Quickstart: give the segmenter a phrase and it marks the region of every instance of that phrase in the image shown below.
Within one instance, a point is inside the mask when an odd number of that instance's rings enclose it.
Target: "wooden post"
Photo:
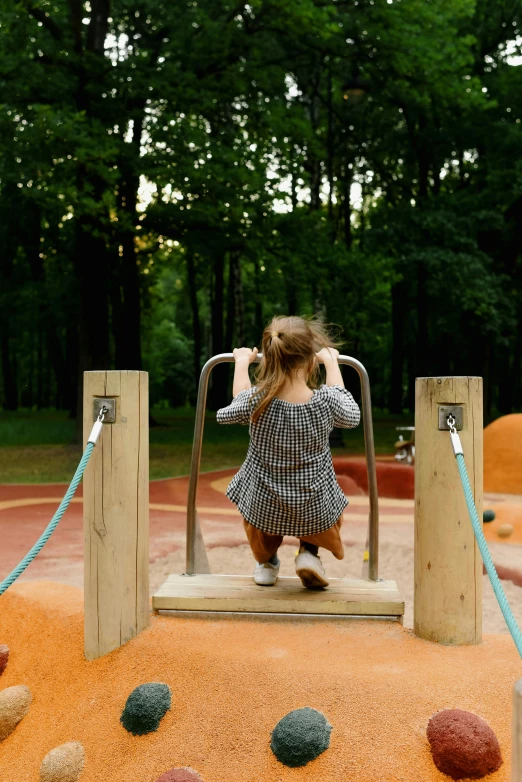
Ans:
[[[85,627],[84,646],[86,658],[90,660],[103,656],[127,642],[149,625],[149,518],[148,373],[136,371],[92,371],[84,374],[84,444],[93,426],[93,401],[95,397],[113,398],[116,403],[115,423],[105,423],[84,477],[84,585]]]
[[[469,517],[459,474],[448,431],[439,431],[439,406],[444,405],[461,405],[463,409],[463,425],[460,434],[468,473],[478,513],[482,518],[483,468],[483,412],[482,379],[477,377],[434,377],[416,379],[415,426],[416,453],[415,458],[415,537],[414,568],[414,632],[423,639],[445,644],[476,644],[482,641],[482,581],[483,565]]]
[[[512,759],[511,782],[522,782],[522,679],[515,683],[513,691],[512,737]]]

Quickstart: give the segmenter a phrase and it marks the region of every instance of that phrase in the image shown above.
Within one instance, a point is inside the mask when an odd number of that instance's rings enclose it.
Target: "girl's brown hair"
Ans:
[[[316,387],[319,375],[319,368],[315,354],[325,347],[335,347],[339,344],[331,338],[325,325],[317,319],[307,319],[295,316],[280,316],[274,318],[263,332],[262,343],[263,358],[256,373],[256,384],[257,388],[252,401],[257,404],[252,414],[251,421],[256,421],[281,389],[290,374],[306,366],[308,372],[307,384],[312,388]]]

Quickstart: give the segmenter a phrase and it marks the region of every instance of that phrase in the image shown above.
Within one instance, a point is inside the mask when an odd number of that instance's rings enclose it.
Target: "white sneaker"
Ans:
[[[304,550],[299,553],[295,560],[296,573],[301,580],[304,586],[308,588],[323,588],[329,586],[329,581],[327,580],[325,570],[319,557],[313,554],[309,550]]]
[[[274,585],[278,577],[280,564],[274,565],[269,562],[258,564],[257,563],[253,575],[254,581],[257,585],[268,586]]]

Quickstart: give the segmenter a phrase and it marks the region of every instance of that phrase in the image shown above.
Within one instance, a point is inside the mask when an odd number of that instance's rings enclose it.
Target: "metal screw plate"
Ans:
[[[93,403],[93,421],[96,421],[100,413],[100,410],[105,406],[108,410],[104,418],[104,423],[114,423],[116,419],[116,398],[94,398]]]
[[[459,405],[439,405],[438,412],[438,426],[439,430],[449,431],[450,428],[447,422],[447,417],[451,414],[455,420],[455,425],[457,430],[462,430],[463,426],[463,406]]]

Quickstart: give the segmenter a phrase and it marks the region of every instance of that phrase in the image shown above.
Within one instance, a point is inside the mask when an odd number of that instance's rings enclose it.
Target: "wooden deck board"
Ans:
[[[200,574],[194,576],[170,575],[152,599],[153,610],[222,611],[276,613],[366,615],[371,616],[403,616],[404,604],[394,581],[382,581],[376,582],[354,579],[331,579],[329,588],[322,590],[309,590],[304,588],[298,578],[279,578],[275,586],[263,587],[254,584],[251,576]]]

